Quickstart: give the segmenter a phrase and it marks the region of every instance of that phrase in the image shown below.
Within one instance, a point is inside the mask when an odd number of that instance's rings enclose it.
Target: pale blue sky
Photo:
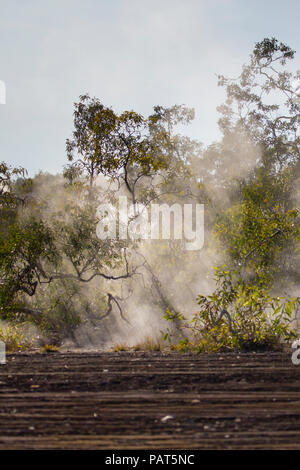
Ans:
[[[131,109],[149,115],[154,105],[186,104],[196,109],[196,119],[188,133],[207,144],[218,138],[216,107],[224,101],[224,91],[217,87],[216,74],[237,75],[256,43],[266,37],[274,36],[299,51],[295,64],[300,68],[300,2],[295,0],[278,1],[273,0],[54,0],[0,0],[0,80],[6,81],[7,103],[0,106],[0,160],[26,167],[32,174],[40,170],[58,172],[66,162],[65,139],[71,135],[73,106],[79,95],[88,92],[116,110]]]

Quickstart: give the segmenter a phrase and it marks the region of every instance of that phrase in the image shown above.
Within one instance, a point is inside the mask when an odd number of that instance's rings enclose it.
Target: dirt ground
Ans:
[[[0,365],[0,449],[166,449],[300,449],[300,366],[292,365],[291,354],[267,353],[256,353],[205,355],[151,352],[90,353],[16,354],[7,356],[7,365]]]

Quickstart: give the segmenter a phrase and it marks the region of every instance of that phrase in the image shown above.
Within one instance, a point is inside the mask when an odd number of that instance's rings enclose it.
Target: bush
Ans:
[[[281,349],[284,343],[291,340],[296,335],[291,326],[300,304],[300,298],[294,298],[272,297],[267,289],[262,284],[252,285],[247,284],[240,279],[233,281],[233,276],[223,268],[216,268],[216,291],[210,296],[198,295],[197,302],[200,308],[194,315],[192,319],[188,320],[178,312],[173,313],[169,311],[166,312],[165,319],[172,322],[177,321],[181,336],[179,344],[181,350],[192,349],[198,352],[216,352],[220,350],[274,350]],[[172,342],[172,334],[168,329],[163,338]]]

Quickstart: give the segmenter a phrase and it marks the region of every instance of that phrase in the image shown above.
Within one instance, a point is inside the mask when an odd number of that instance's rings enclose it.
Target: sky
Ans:
[[[112,107],[117,113],[130,109],[148,116],[155,105],[170,106],[177,104],[184,104],[195,109],[196,116],[192,125],[186,129],[186,134],[208,145],[219,138],[217,107],[225,100],[225,90],[217,86],[217,74],[237,77],[243,64],[247,62],[255,44],[266,37],[275,37],[299,52],[296,56],[296,66],[300,69],[300,4],[298,0],[278,1],[274,0],[60,0],[0,0],[0,79],[6,86],[6,104],[0,104],[0,161],[5,161],[12,165],[25,167],[31,176],[41,170],[53,173],[60,172],[66,163],[65,141],[72,133],[74,104],[83,93],[100,99],[104,105]]]

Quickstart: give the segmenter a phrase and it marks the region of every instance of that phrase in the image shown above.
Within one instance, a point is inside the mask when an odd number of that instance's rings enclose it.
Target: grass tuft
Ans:
[[[4,342],[6,348],[6,352],[15,352],[28,350],[32,348],[35,340],[34,336],[32,339],[27,339],[24,333],[25,324],[19,323],[21,324],[5,325],[4,327],[0,327],[0,340]]]
[[[60,350],[58,346],[50,344],[47,344],[43,345],[40,349],[40,351],[44,353],[59,352]]]

